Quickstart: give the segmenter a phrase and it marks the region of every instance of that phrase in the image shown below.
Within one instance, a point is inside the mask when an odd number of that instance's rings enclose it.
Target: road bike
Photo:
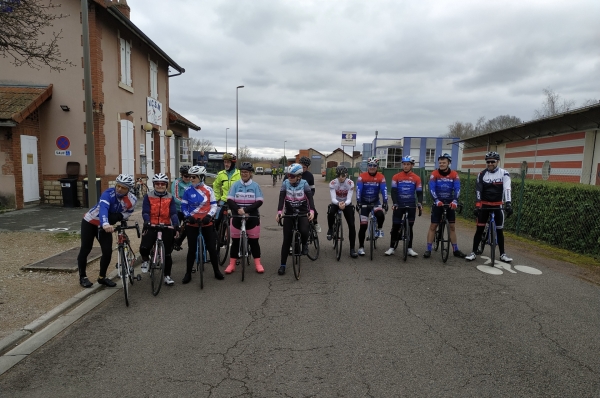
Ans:
[[[344,240],[343,235],[343,225],[342,216],[343,212],[338,206],[338,210],[335,216],[334,223],[332,229],[332,236],[333,244],[336,255],[336,260],[339,261],[341,257],[343,240]]]
[[[290,215],[282,215],[279,222],[281,226],[283,218],[291,218],[293,222],[292,231],[292,253],[293,269],[296,280],[300,280],[301,266],[301,250],[302,252],[301,236],[298,225],[298,221],[299,217],[307,217],[307,214],[294,213]]]
[[[370,212],[368,216],[368,221],[366,235],[366,240],[369,241],[370,251],[370,260],[373,260],[374,251],[376,248],[376,241],[378,238],[376,233],[377,229],[377,219],[374,212],[375,205],[362,205],[361,208],[370,208]]]
[[[410,233],[410,226],[408,216],[408,210],[415,207],[405,206],[403,209],[402,216],[399,233],[399,237],[397,241],[395,241],[394,245],[394,249],[396,249],[398,245],[401,239],[403,243],[403,261],[406,261],[408,256],[409,243],[411,238]],[[419,217],[422,213],[422,210],[419,206]]]
[[[320,252],[320,245],[317,231],[315,225],[311,220],[309,223],[309,234],[307,242],[308,250],[307,256],[311,261],[315,261],[318,259]]]
[[[480,243],[478,249],[477,254],[483,254],[486,244],[490,246],[490,259],[492,268],[495,264],[495,255],[497,243],[497,234],[495,218],[495,210],[502,209],[501,205],[500,207],[487,207],[480,210],[491,210],[489,213],[488,219],[483,230]]]
[[[156,225],[152,224],[147,227],[152,228],[157,230],[157,238],[151,250],[149,263],[152,293],[155,297],[160,291],[164,275],[165,264],[166,256],[164,244],[162,237],[163,231],[167,229],[173,229],[173,227],[168,225],[162,224]]]
[[[147,184],[148,177],[138,177],[135,182],[134,189],[134,195],[139,198],[143,198],[149,191]]]
[[[246,268],[250,267],[250,256],[251,251],[247,233],[246,228],[246,220],[251,217],[257,218],[257,216],[250,216],[246,214],[244,215],[232,215],[233,218],[241,218],[240,239],[238,253],[238,258],[241,264],[242,268],[242,283],[245,278],[245,272]]]
[[[114,230],[117,234],[118,248],[118,258],[116,266],[118,271],[118,274],[122,281],[123,288],[126,306],[129,306],[129,284],[133,285],[135,279],[141,282],[141,275],[135,276],[134,271],[134,266],[137,258],[131,246],[130,241],[125,231],[128,229],[136,229],[138,237],[140,237],[140,232],[138,223],[136,221],[135,226],[128,227],[126,221],[121,221],[120,226],[115,227]]]
[[[275,174],[274,173],[272,177],[273,181],[273,186],[275,186],[277,182],[277,175]]]
[[[228,206],[224,203],[220,219],[216,221],[219,223],[217,225],[217,243],[218,260],[220,265],[223,266],[227,260],[229,253],[230,243],[231,239],[230,232],[230,222],[231,216],[228,210]]]
[[[433,247],[436,252],[441,244],[441,253],[443,262],[446,263],[448,259],[450,250],[451,243],[450,238],[450,227],[449,222],[447,218],[447,210],[450,205],[444,204],[441,218],[436,228]]]

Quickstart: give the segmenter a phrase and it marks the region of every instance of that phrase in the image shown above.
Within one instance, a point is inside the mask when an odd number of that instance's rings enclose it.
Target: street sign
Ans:
[[[55,150],[55,155],[58,156],[72,156],[72,152],[69,150]]]
[[[68,137],[64,136],[59,136],[56,140],[56,145],[59,150],[65,150],[69,149],[70,145],[70,141]]]
[[[357,134],[358,133],[354,132],[343,131],[342,134],[341,146],[350,146],[355,147],[356,145],[356,138]]]

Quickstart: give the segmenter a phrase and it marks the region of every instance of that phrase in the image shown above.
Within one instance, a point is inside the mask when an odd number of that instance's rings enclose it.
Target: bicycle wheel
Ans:
[[[309,223],[309,236],[307,244],[308,244],[308,256],[312,261],[316,261],[318,259],[320,251],[320,246],[319,241],[318,234],[313,223]]]
[[[478,250],[476,254],[480,255],[483,254],[488,239],[489,221],[485,226],[482,234],[480,244],[479,242]]]
[[[446,263],[448,259],[451,244],[450,239],[450,233],[449,224],[448,220],[442,220],[439,226],[440,230],[441,253],[443,262]]]
[[[164,268],[165,256],[164,243],[161,241],[157,241],[155,245],[155,254],[150,265],[151,268],[150,273],[152,292],[154,296],[158,295],[161,289],[162,283],[164,276]]]
[[[242,283],[244,280],[246,267],[250,265],[249,264],[248,247],[247,236],[245,232],[242,232],[241,238],[240,241],[240,247],[242,271]]]
[[[332,228],[332,237],[334,252],[335,250],[337,254],[338,238],[338,225],[339,225],[337,217],[335,218],[334,224]]]
[[[440,228],[441,223],[437,225],[434,236],[434,242],[433,247],[434,251],[437,251],[439,247],[440,243],[440,242],[442,239],[442,235],[441,226]]]
[[[403,223],[403,253],[403,261],[406,261],[408,256],[408,246],[410,238],[410,231],[408,219],[409,218],[405,217]]]
[[[490,256],[491,264],[490,264],[493,268],[495,265],[495,256],[497,241],[497,234],[495,226],[495,222],[494,224],[490,224],[489,233],[490,242],[489,240],[490,250]]]
[[[296,280],[300,280],[300,275],[301,267],[300,263],[301,259],[301,239],[300,234],[298,230],[294,230],[292,239],[293,245],[293,251],[292,255],[293,265],[293,269]]]
[[[370,260],[373,260],[373,258],[375,247],[375,222],[371,217],[369,220],[368,231],[368,233],[370,238],[369,243],[370,241]]]
[[[128,269],[127,258],[125,252],[124,247],[119,247],[118,252],[118,261],[119,261],[118,265],[121,276],[126,306],[129,306],[129,293],[127,280],[128,278]]]
[[[136,258],[136,257],[128,242],[125,247],[125,251],[127,262],[127,263],[129,270],[128,274],[130,282],[133,286],[135,277],[134,273],[134,269]]]
[[[230,243],[230,230],[229,217],[223,214],[220,226],[218,237],[218,249],[219,263],[221,266],[225,264],[229,255]]]
[[[341,219],[338,220],[337,231],[335,232],[336,246],[336,260],[339,261],[341,257],[342,248],[343,244],[343,224],[341,220]]]

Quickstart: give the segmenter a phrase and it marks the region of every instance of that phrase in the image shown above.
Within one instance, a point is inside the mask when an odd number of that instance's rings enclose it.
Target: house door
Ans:
[[[23,182],[23,194],[24,202],[28,202],[40,200],[39,191],[38,161],[37,154],[37,137],[34,136],[20,135],[21,143],[22,174]]]

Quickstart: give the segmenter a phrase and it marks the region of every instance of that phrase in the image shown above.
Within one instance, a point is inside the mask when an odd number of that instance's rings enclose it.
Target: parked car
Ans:
[[[266,168],[265,167],[264,172],[263,174],[267,175],[271,175],[272,171],[272,169],[270,168]]]

